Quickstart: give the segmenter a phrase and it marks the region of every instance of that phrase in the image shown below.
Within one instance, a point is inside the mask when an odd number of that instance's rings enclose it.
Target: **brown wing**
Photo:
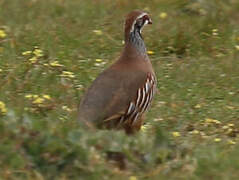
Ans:
[[[137,127],[141,126],[141,122],[140,120],[142,115],[148,108],[152,100],[156,87],[156,80],[153,74],[149,73],[148,74],[146,80],[143,85],[143,86],[138,89],[136,93],[136,98],[129,102],[127,109],[125,109],[125,111],[115,114],[105,119],[104,122],[109,125],[109,124],[113,125],[112,124],[118,128],[125,128],[130,129],[135,127],[133,126],[137,126]]]
[[[87,122],[94,124],[99,127],[105,126],[104,120],[108,119],[106,127],[111,128],[115,127],[117,124],[116,118],[121,118],[124,114],[130,102],[135,99],[137,91],[147,77],[147,73],[140,70],[135,70],[130,71],[129,68],[123,68],[118,70],[113,70],[109,69],[100,74],[87,91],[82,99],[79,109],[79,120],[82,122]]]

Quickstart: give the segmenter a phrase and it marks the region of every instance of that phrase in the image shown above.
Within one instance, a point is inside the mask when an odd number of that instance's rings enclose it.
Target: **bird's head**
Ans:
[[[129,13],[126,18],[125,25],[125,41],[128,41],[130,37],[131,34],[136,34],[136,33],[140,35],[140,37],[142,37],[141,34],[143,27],[148,24],[152,24],[152,20],[151,19],[147,13],[139,10],[136,10]]]

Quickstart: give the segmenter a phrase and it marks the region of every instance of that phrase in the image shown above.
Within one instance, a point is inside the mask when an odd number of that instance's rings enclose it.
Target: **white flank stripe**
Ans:
[[[134,117],[138,112],[137,113],[136,108],[130,115],[128,119],[129,121],[133,119],[134,119]],[[132,124],[132,121],[131,122]]]
[[[149,82],[147,78],[147,82],[145,84],[146,93],[148,93],[149,87]]]
[[[140,89],[138,89],[138,93],[136,103],[136,107],[138,107],[139,103],[139,102],[141,95]]]
[[[147,95],[147,99],[146,99],[143,109],[142,107],[142,111],[143,113],[146,109],[149,103],[149,95]]]
[[[130,101],[130,105],[127,112],[127,116],[129,114],[133,111],[133,108],[135,108],[133,103],[131,102]]]
[[[142,107],[143,104],[145,100],[146,93],[144,88],[142,88],[142,92],[143,98],[142,96],[141,102],[139,106],[139,108]]]
[[[132,125],[134,125],[137,121],[139,114],[140,113],[137,113],[132,122]]]

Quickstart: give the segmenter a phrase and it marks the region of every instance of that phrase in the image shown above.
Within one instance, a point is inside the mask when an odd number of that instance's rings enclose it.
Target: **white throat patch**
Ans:
[[[140,33],[142,33],[142,31],[143,27],[149,23],[150,22],[146,19],[144,23],[144,24],[140,30]]]

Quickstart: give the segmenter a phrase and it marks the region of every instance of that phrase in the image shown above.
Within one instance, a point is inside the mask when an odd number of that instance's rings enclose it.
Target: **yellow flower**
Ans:
[[[7,113],[7,109],[5,103],[1,101],[0,102],[0,114],[5,115]]]
[[[62,109],[66,111],[71,112],[72,110],[68,107],[65,105],[61,107],[63,108]]]
[[[39,49],[35,49],[33,52],[33,54],[37,57],[42,57],[43,55],[43,51]]]
[[[212,123],[213,121],[214,120],[210,118],[206,118],[205,121],[205,123]]]
[[[1,72],[4,70],[0,69],[0,73]]]
[[[46,100],[44,99],[39,97],[37,98],[31,103],[36,104],[41,104]]]
[[[135,176],[131,176],[130,175],[129,180],[137,180],[137,177]]]
[[[79,84],[77,84],[76,87],[77,90],[81,90],[83,87],[83,85]]]
[[[22,52],[22,55],[27,56],[25,55],[29,55],[33,52],[31,51],[26,51]]]
[[[104,60],[100,59],[95,59],[96,62],[102,62]]]
[[[36,99],[37,98],[40,96],[36,95],[32,95],[32,97]]]
[[[234,127],[234,124],[233,123],[229,123],[228,126],[230,127]]]
[[[239,52],[239,45],[235,45],[236,50],[238,50]]]
[[[165,19],[167,17],[167,13],[165,12],[162,12],[162,14],[161,12],[159,16],[161,19]]]
[[[224,129],[224,130],[229,128],[230,127],[226,125],[221,128]]]
[[[5,38],[7,35],[4,30],[0,30],[0,38]]]
[[[93,64],[96,66],[102,66],[107,63],[103,61],[101,62]],[[100,60],[99,58],[98,61]]]
[[[201,106],[202,105],[198,104],[193,107],[197,109],[201,108]]]
[[[193,134],[199,134],[199,131],[198,130],[194,130],[190,133]]]
[[[63,77],[70,78],[75,78],[75,76],[73,72],[67,71],[63,71],[61,75],[59,76]]]
[[[33,64],[37,62],[37,58],[38,57],[34,56],[28,60],[32,63],[33,63]]]
[[[141,129],[144,133],[145,132],[152,128],[152,125],[148,123],[147,123],[143,125],[142,124]]]
[[[231,134],[233,130],[234,129],[229,128],[226,133],[229,134]]]
[[[97,35],[102,35],[104,33],[100,30],[93,30],[93,32]]]
[[[216,142],[220,142],[221,140],[221,138],[215,138],[214,141]]]
[[[26,97],[24,98],[30,99],[34,96],[32,94],[28,94],[24,96]]]
[[[64,66],[57,61],[54,61],[50,63],[50,66],[55,67],[62,67]]]
[[[178,132],[172,132],[172,135],[175,137],[180,137],[182,135]]]
[[[217,36],[218,34],[218,29],[212,29],[212,35]]]
[[[72,75],[73,73],[74,72],[67,71],[63,71],[63,74],[68,75]]]
[[[228,140],[228,144],[233,145],[237,144],[236,143],[236,142],[232,140]]]
[[[50,100],[51,99],[50,95],[44,94],[42,97],[45,99]]]
[[[221,124],[221,122],[217,120],[212,121],[216,124]]]
[[[221,122],[217,120],[209,118],[206,118],[205,121],[205,123],[210,123],[221,124]]]
[[[153,55],[154,53],[154,51],[152,51],[148,50],[147,53],[149,55]]]

